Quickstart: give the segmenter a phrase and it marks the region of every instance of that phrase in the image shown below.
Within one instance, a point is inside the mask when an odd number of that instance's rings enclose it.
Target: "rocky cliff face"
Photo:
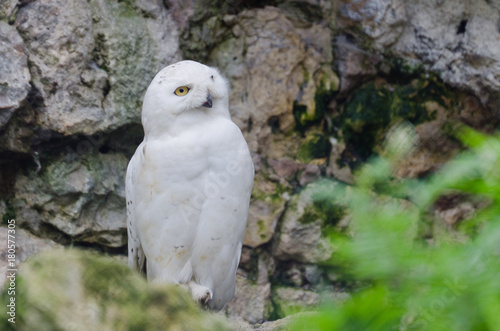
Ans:
[[[318,187],[335,185],[335,181],[353,182],[353,171],[378,151],[390,127],[403,121],[410,123],[416,138],[414,151],[401,163],[396,176],[418,178],[432,173],[463,147],[450,134],[450,128],[460,122],[488,133],[496,128],[500,119],[500,5],[494,1],[439,0],[431,1],[375,0],[249,1],[101,0],[80,1],[44,0],[26,1],[7,0],[0,4],[0,205],[4,220],[15,217],[19,225],[35,235],[63,244],[92,246],[115,253],[121,253],[126,242],[124,176],[127,162],[141,139],[140,112],[143,94],[157,70],[180,59],[191,59],[217,66],[231,83],[230,108],[233,119],[243,131],[253,154],[256,176],[238,281],[237,298],[228,308],[228,312],[252,322],[275,318],[298,309],[295,305],[311,306],[320,300],[313,290],[333,288],[336,298],[342,298],[335,273],[320,266],[332,254],[328,232],[348,230],[348,210],[332,201],[314,198]],[[456,206],[452,204],[438,214],[451,214]]]

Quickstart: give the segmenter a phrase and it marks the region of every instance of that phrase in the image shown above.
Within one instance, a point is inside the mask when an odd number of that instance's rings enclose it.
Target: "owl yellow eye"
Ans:
[[[189,92],[189,88],[186,86],[180,86],[182,87],[178,87],[175,91],[175,95],[180,96],[184,96]]]

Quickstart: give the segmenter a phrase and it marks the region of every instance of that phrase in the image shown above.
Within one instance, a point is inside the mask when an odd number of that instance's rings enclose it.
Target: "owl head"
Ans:
[[[196,121],[206,116],[222,116],[229,117],[228,104],[228,84],[226,79],[220,74],[216,68],[210,67],[194,61],[181,61],[164,68],[154,77],[145,94],[142,111],[142,121],[146,134],[151,131],[167,131],[178,123],[189,125],[190,121]]]

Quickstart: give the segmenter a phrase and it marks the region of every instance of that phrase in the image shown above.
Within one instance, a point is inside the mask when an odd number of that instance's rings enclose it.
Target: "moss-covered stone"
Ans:
[[[57,230],[72,240],[79,242],[87,242],[114,247],[122,247],[126,242],[126,215],[124,206],[125,190],[124,175],[128,162],[124,155],[119,153],[110,153],[102,154],[95,150],[91,153],[80,155],[61,156],[47,161],[41,171],[37,173],[33,170],[17,176],[15,186],[16,195],[12,202],[12,206],[19,219],[19,225],[29,229],[38,235],[48,237],[52,237]],[[48,231],[44,224],[50,224]]]
[[[237,274],[236,281],[236,290],[234,299],[230,302],[226,308],[227,314],[231,317],[240,317],[251,323],[256,323],[263,320],[267,320],[271,307],[270,299],[271,287],[269,283],[261,284],[256,283]]]
[[[180,39],[180,48],[183,52],[183,57],[201,62],[207,62],[210,53],[217,45],[221,44],[230,37],[231,31],[224,23],[221,15],[215,15],[205,19],[196,18],[190,20],[188,29],[185,30]],[[203,16],[207,15],[206,11]]]
[[[244,244],[251,247],[257,247],[268,242],[273,237],[278,220],[285,207],[286,199],[282,196],[290,190],[279,183],[274,182],[260,175],[256,175],[252,195],[252,202],[250,207],[246,232],[245,237]]]
[[[280,318],[306,311],[309,311],[317,309],[320,302],[319,294],[315,292],[289,287],[277,287],[273,289],[273,306],[274,308],[273,317]]]
[[[334,230],[335,225],[342,219],[346,212],[346,208],[336,203],[332,199],[318,200],[314,199],[311,205],[307,206],[304,210],[304,212],[299,219],[299,222],[303,224],[308,224],[320,220],[322,224],[321,228],[323,236],[331,235]]]
[[[16,215],[15,210],[12,206],[10,200],[6,200],[5,202],[4,200],[5,205],[5,209],[3,211],[1,223],[4,225],[6,225],[8,224],[8,220],[12,219],[16,219]],[[1,205],[1,201],[0,203]]]
[[[90,5],[93,17],[94,48],[92,53],[95,63],[109,75],[108,97],[103,107],[116,107],[119,114],[134,122],[139,122],[142,96],[152,78],[158,69],[157,46],[147,28],[147,21],[131,1],[112,1],[102,2],[91,0]]]
[[[380,141],[388,128],[394,123],[401,120],[406,120],[415,125],[435,119],[436,113],[432,107],[428,107],[429,103],[434,102],[447,109],[452,109],[456,97],[451,89],[434,76],[428,77],[423,76],[410,80],[406,79],[405,83],[401,82],[401,77],[392,77],[395,83],[381,79],[365,84],[353,93],[350,99],[345,105],[341,114],[333,119],[333,126],[340,129],[347,144],[355,149],[356,159],[355,163],[366,160],[373,154],[376,144]]]
[[[307,135],[300,145],[297,157],[300,161],[305,162],[309,162],[315,159],[320,159],[327,158],[329,155],[332,147],[331,144],[326,136],[320,132],[315,131],[308,134]]]
[[[228,324],[221,317],[203,312],[196,306],[189,293],[177,286],[169,285],[153,285],[132,271],[125,265],[112,258],[76,250],[64,250],[45,253],[35,257],[24,266],[16,280],[16,324],[10,324],[4,317],[0,321],[0,329],[5,330],[15,329],[20,330],[229,330]],[[10,298],[5,290],[2,294],[2,303]]]
[[[339,79],[336,74],[330,71],[320,73],[321,79],[316,85],[313,101],[308,106],[296,101],[294,103],[292,112],[295,120],[296,128],[297,129],[302,132],[309,127],[320,122],[325,116],[327,112],[327,107],[329,102],[334,96],[339,87]],[[308,73],[304,72],[305,78],[304,85],[308,85],[309,80],[313,77],[308,77]]]
[[[274,253],[275,257],[279,260],[284,261],[290,260],[307,263],[317,263],[329,259],[333,251],[329,237],[331,228],[341,219],[344,214],[345,207],[332,199],[332,191],[338,187],[339,183],[331,180],[322,180],[310,184],[305,187],[297,194],[292,196],[282,217],[280,233]]]

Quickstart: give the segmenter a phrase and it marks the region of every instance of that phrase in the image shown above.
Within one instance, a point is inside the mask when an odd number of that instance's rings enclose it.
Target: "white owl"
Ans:
[[[187,284],[194,300],[219,311],[234,296],[235,276],[240,257],[254,175],[254,169],[248,147],[240,130],[231,120],[228,108],[228,83],[217,70],[194,61],[181,61],[165,68],[156,75],[146,92],[142,110],[142,122],[145,133],[144,141],[139,145],[128,166],[126,178],[126,187],[129,266],[147,274],[149,280],[179,284]]]

